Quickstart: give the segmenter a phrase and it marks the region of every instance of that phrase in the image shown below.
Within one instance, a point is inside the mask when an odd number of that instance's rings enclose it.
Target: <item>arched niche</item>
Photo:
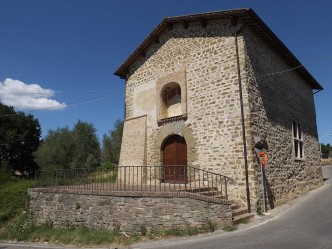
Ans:
[[[158,79],[156,83],[156,97],[157,121],[159,125],[163,125],[169,122],[184,120],[187,118],[187,98],[186,75],[184,68],[176,72],[168,74]]]
[[[161,115],[161,119],[163,119],[178,116],[184,114],[182,113],[181,96],[181,89],[180,85],[174,82],[172,82],[163,87],[160,94],[161,101],[160,99],[161,107],[160,105],[161,110],[160,111]]]

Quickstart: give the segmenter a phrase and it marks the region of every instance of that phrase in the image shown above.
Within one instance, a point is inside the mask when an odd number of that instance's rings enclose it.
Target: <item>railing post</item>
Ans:
[[[124,186],[124,190],[126,190],[126,167],[128,166],[124,166],[124,184],[123,182]]]
[[[225,197],[227,201],[228,199],[227,186],[227,176],[224,176],[225,184]]]
[[[34,171],[35,179],[34,186],[38,187],[42,186],[50,188],[73,189],[113,190],[132,191],[153,191],[157,192],[190,191],[193,193],[199,194],[204,191],[212,197],[221,195],[228,199],[228,177],[220,174],[189,166],[178,165],[174,167],[172,172],[164,172],[172,167],[166,168],[162,165],[150,166],[122,166],[117,168],[116,175],[116,184],[113,180],[114,174],[110,174],[112,182],[109,182],[108,174],[104,175],[104,170],[92,168],[52,170],[46,171]],[[170,181],[167,183],[162,183],[162,179],[165,175],[169,176]],[[144,175],[146,171],[146,180],[144,180]],[[143,179],[146,184],[143,186]]]
[[[212,174],[211,173],[212,184],[211,182],[212,186],[212,195],[215,196],[214,187],[214,183],[213,179],[214,175]]]
[[[151,165],[149,168],[149,179],[150,177],[149,184],[149,188],[151,192]]]
[[[35,179],[34,177],[35,181],[34,183],[36,184],[34,184],[36,188],[37,186],[37,171],[35,171]]]
[[[136,175],[137,173],[136,180],[136,190],[137,192],[139,188],[138,187],[138,173],[139,175],[138,170],[138,166],[136,166]]]
[[[220,190],[221,198],[222,196],[222,192],[223,194],[222,188],[223,190],[222,181],[222,177],[220,174],[219,176]]]

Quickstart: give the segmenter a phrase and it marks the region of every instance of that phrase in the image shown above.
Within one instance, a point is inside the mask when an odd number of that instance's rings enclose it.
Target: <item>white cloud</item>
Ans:
[[[63,109],[68,106],[64,103],[60,103],[56,100],[49,98],[54,95],[54,91],[50,89],[45,89],[37,84],[26,84],[18,80],[7,78],[4,82],[0,83],[0,99],[1,103],[14,107],[21,110],[43,109],[58,110]]]

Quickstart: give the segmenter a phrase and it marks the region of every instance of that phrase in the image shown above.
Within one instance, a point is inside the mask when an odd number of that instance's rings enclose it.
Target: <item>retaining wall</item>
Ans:
[[[142,225],[146,227],[148,232],[174,228],[185,228],[189,225],[191,226],[200,227],[210,221],[218,227],[232,224],[231,202],[217,199],[211,202],[213,198],[183,192],[163,193],[123,192],[119,191],[110,193],[98,191],[84,190],[68,190],[46,189],[38,188],[40,189],[29,189],[30,203],[30,209],[36,220],[40,224],[51,219],[55,227],[64,227],[69,225],[84,226],[107,229],[117,229],[128,232],[139,232]]]

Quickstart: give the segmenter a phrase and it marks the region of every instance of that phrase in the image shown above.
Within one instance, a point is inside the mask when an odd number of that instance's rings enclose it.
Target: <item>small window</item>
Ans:
[[[304,157],[303,143],[303,139],[302,130],[300,124],[293,122],[293,134],[294,146],[295,158],[298,159],[303,159]]]

